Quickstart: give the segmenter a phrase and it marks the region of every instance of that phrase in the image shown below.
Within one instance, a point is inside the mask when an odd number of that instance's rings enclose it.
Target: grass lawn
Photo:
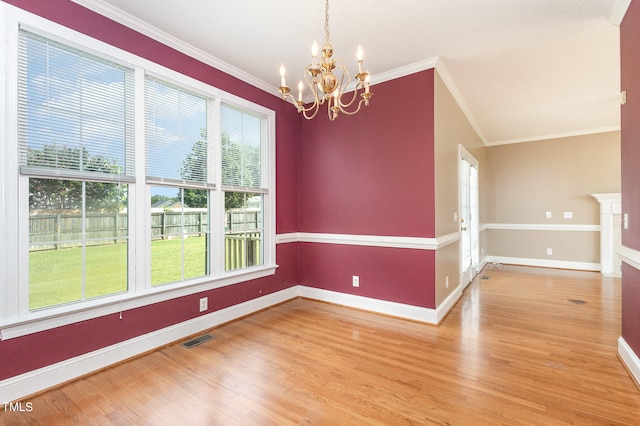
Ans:
[[[66,248],[57,250],[34,251],[29,254],[29,309],[33,310],[46,307],[83,300],[82,289],[82,258],[83,252],[81,248]],[[85,287],[84,300],[127,291],[127,244],[109,244],[105,245],[87,247],[85,251],[86,260]],[[182,280],[182,242],[179,238],[173,240],[156,240],[151,243],[152,259],[152,286]],[[206,275],[206,237],[192,237],[184,240],[184,279]]]

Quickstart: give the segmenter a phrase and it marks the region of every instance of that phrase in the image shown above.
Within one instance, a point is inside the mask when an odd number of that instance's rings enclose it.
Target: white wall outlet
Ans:
[[[359,276],[354,276],[353,275],[352,280],[353,287],[359,287]]]
[[[628,213],[624,213],[623,216],[623,229],[628,230],[629,228],[629,217]]]
[[[546,250],[546,254],[548,255],[552,255],[553,253],[553,252],[552,248],[547,248]]]
[[[454,223],[458,223],[459,219],[458,212],[454,212],[453,215],[453,221]]]
[[[573,217],[573,213],[570,211],[565,211],[563,214],[564,219],[572,219]]]
[[[445,282],[446,284],[446,288],[449,288],[449,276],[446,276]]]
[[[202,312],[208,310],[208,297],[203,297],[205,298],[200,298],[199,304],[199,308],[200,312]]]
[[[552,218],[552,213],[551,211],[547,211],[546,214],[546,218]]]

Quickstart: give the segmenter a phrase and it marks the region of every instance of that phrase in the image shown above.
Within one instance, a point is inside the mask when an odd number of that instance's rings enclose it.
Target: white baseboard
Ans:
[[[629,346],[623,338],[619,336],[618,343],[618,354],[623,363],[631,374],[637,383],[640,384],[640,359]]]
[[[486,256],[485,261],[488,263],[495,263],[528,266],[542,267],[562,269],[582,270],[591,271],[600,271],[601,267],[600,263],[581,262],[552,260],[529,258],[508,257],[494,256]]]
[[[297,297],[299,291],[297,286],[287,289],[220,310],[113,345],[23,374],[0,381],[0,402],[15,401],[90,373],[190,336],[211,328]]]
[[[298,285],[293,287],[217,311],[113,345],[54,364],[0,381],[0,403],[20,400],[29,396],[134,357],[209,329],[297,297],[304,297],[374,312],[436,325],[440,323],[462,295],[461,285],[457,287],[437,309],[432,309],[341,293]]]
[[[463,294],[460,285],[435,309],[421,307],[366,297],[348,294],[305,286],[300,286],[300,296],[312,299],[349,307],[392,316],[436,325],[439,324],[449,311]]]

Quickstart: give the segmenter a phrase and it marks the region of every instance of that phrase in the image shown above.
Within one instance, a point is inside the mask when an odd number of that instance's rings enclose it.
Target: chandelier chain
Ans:
[[[325,31],[325,43],[328,44],[330,43],[329,21],[329,0],[326,0],[325,9],[325,23],[324,27]]]

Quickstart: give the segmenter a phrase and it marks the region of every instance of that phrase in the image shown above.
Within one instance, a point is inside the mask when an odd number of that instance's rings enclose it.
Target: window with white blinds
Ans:
[[[208,138],[209,130],[208,125],[212,120],[212,109],[207,98],[191,93],[184,89],[176,87],[152,77],[147,77],[145,84],[145,129],[147,164],[147,180],[151,182],[192,183],[213,187],[215,174],[211,159],[212,151]]]
[[[259,116],[238,108],[223,104],[221,108],[222,168],[222,184],[224,189],[242,189],[254,192],[266,192],[267,188],[266,169],[266,153],[265,120]]]
[[[18,80],[19,84],[19,140],[21,172],[28,174],[89,178],[105,180],[132,181],[134,176],[133,71],[120,65],[29,32],[21,30],[19,36]]]
[[[0,286],[0,332],[4,338],[7,327],[30,322],[29,328],[11,328],[15,336],[91,318],[123,303],[132,308],[275,274],[275,111],[58,24],[0,3],[0,40],[3,71],[0,81],[0,125],[0,176],[5,204],[10,205],[0,226],[7,247],[18,247],[0,256],[5,285]]]

